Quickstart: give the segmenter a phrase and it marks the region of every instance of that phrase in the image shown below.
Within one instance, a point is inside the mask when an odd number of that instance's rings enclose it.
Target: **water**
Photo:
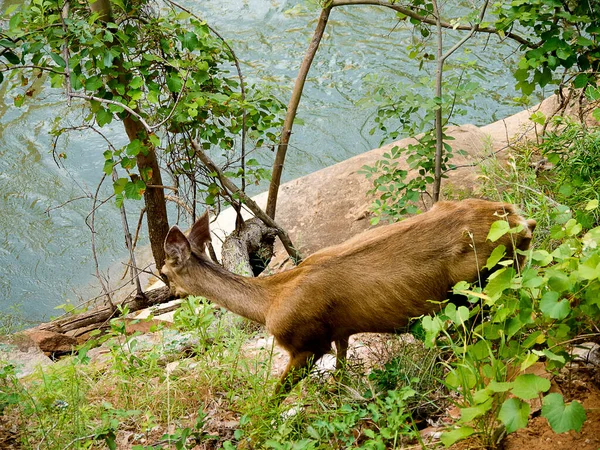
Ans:
[[[12,97],[5,94],[6,85],[0,88],[0,169],[0,314],[12,314],[14,304],[29,321],[41,321],[58,314],[54,306],[87,298],[95,292],[94,263],[90,249],[91,232],[84,222],[92,207],[91,197],[101,177],[105,144],[102,137],[90,132],[75,133],[58,141],[56,151],[68,154],[61,166],[56,164],[52,151],[53,141],[49,133],[56,117],[68,117],[75,126],[80,111],[76,107],[68,108],[62,100],[61,92],[40,87],[42,94],[20,108],[12,107]],[[390,10],[373,7],[345,7],[332,12],[325,37],[312,67],[298,114],[306,125],[295,126],[284,173],[284,180],[292,179],[379,146],[381,136],[369,134],[375,109],[355,105],[367,90],[366,77],[375,73],[385,82],[410,84],[417,76],[432,75],[417,70],[416,63],[408,58],[404,51],[412,32],[403,24],[398,24]],[[299,66],[315,27],[318,11],[306,9],[305,2],[287,0],[206,0],[202,2],[188,1],[183,4],[203,17],[229,41],[242,61],[247,80],[268,82],[277,96],[287,104]],[[469,44],[480,49],[486,44],[485,59],[479,61],[487,75],[483,83],[487,90],[474,101],[460,122],[484,125],[519,110],[510,100],[515,94],[509,67],[514,62],[510,56],[514,48],[497,45],[496,40],[483,37]],[[114,279],[122,274],[112,263],[126,258],[118,210],[110,202],[101,209],[95,223],[100,267]],[[127,142],[121,125],[115,121],[105,133],[118,144]],[[129,215],[133,227],[138,217]],[[8,5],[0,0],[0,10]]]

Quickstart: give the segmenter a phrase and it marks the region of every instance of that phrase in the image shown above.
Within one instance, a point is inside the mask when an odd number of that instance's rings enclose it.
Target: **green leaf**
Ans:
[[[135,76],[131,81],[129,84],[129,88],[132,89],[139,89],[143,84],[143,80],[141,77],[137,76]]]
[[[123,191],[128,182],[128,178],[120,178],[113,182],[113,186],[115,194],[121,194]]]
[[[561,433],[573,430],[579,432],[583,424],[587,418],[585,410],[579,402],[575,401],[565,406],[563,396],[557,393],[551,393],[543,398],[542,414],[548,421],[554,432]]]
[[[85,81],[85,86],[86,90],[91,91],[95,91],[102,87],[104,83],[103,82],[101,78],[97,76],[92,76]]]
[[[167,85],[170,91],[175,93],[179,93],[181,91],[183,84],[181,77],[177,74],[171,74],[173,75],[168,75],[166,81],[167,81]]]
[[[489,240],[493,242],[496,241],[509,232],[510,228],[509,223],[505,220],[498,220],[491,225],[487,238]]]
[[[579,73],[575,78],[573,82],[573,85],[576,89],[580,89],[584,87],[588,83],[589,79],[588,75],[584,73]]]
[[[544,315],[545,316],[552,319],[557,319],[561,320],[567,317],[571,309],[568,300],[564,299],[558,301],[559,297],[559,293],[552,291],[547,291],[542,297],[540,301],[540,308]]]
[[[595,199],[588,202],[585,208],[586,211],[594,210],[598,208],[599,204],[599,200],[597,199]]]
[[[586,261],[579,265],[578,269],[578,273],[581,278],[587,280],[592,280],[600,278],[600,254],[596,253],[589,257]]]
[[[531,257],[532,260],[542,267],[546,266],[551,263],[553,259],[552,255],[548,252],[544,250],[536,250],[532,252]]]
[[[481,416],[485,414],[491,410],[493,403],[494,399],[490,398],[482,403],[478,405],[471,407],[465,408],[461,408],[461,416],[460,421],[464,423],[470,422],[476,418]]]
[[[137,156],[142,150],[143,144],[142,146],[142,141],[138,139],[133,139],[126,147],[126,153],[130,156]]]
[[[57,53],[51,52],[50,55],[51,57],[54,61],[59,67],[64,68],[66,67],[66,63],[62,56],[58,55]]]
[[[520,369],[522,371],[526,370],[526,369],[534,364],[539,360],[539,356],[535,355],[534,353],[528,352],[527,355],[521,364]]]
[[[448,432],[444,432],[441,436],[440,439],[445,446],[448,447],[458,441],[466,438],[472,435],[476,431],[472,427],[464,426],[457,429]]]
[[[9,21],[9,26],[10,30],[15,31],[16,31],[18,27],[19,27],[22,20],[22,17],[20,12],[18,12],[11,17]]]
[[[512,268],[503,268],[490,275],[489,280],[487,285],[485,288],[485,292],[491,297],[495,297],[500,294],[505,290],[511,287],[513,279],[515,275],[515,270]]]
[[[128,182],[125,186],[124,192],[126,197],[131,199],[140,200],[142,196],[146,189],[146,185],[143,181],[138,179],[134,182]]]
[[[489,269],[493,269],[500,260],[505,256],[506,252],[506,247],[503,245],[499,245],[493,250],[484,267],[484,268]]]
[[[108,110],[103,108],[99,108],[99,109],[96,113],[96,119],[99,126],[101,127],[112,122],[113,116],[113,114]]]
[[[110,159],[106,161],[105,162],[103,169],[103,172],[108,175],[110,175],[112,172],[114,165],[114,161],[111,159]]]
[[[527,425],[530,411],[530,407],[528,403],[516,398],[509,398],[503,403],[499,412],[498,417],[503,423],[505,425],[507,433],[511,433],[521,428],[523,428]]]
[[[156,147],[159,147],[161,142],[159,137],[155,134],[150,134],[148,137],[149,141]]]
[[[504,392],[508,391],[511,387],[513,383],[507,382],[499,382],[495,380],[492,380],[487,387],[487,389],[491,390],[491,391],[496,393],[500,392]]]
[[[519,376],[514,380],[513,385],[512,393],[516,396],[524,400],[529,400],[537,397],[540,392],[546,392],[550,387],[550,381],[542,377],[532,374],[524,374]]]
[[[568,290],[573,286],[567,274],[563,272],[555,270],[547,270],[546,274],[549,275],[548,286],[553,290],[560,293]],[[555,258],[558,249],[553,252]]]

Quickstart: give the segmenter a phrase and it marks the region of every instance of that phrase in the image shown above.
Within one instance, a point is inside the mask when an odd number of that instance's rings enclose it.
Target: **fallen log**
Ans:
[[[116,305],[102,305],[82,313],[66,316],[34,327],[33,330],[50,331],[63,334],[67,334],[73,337],[77,338],[90,331],[90,330],[106,328],[110,320],[119,314],[119,310]],[[167,286],[150,290],[141,295],[132,295],[128,297],[118,305],[127,306],[130,312],[133,312],[173,300],[175,298]]]

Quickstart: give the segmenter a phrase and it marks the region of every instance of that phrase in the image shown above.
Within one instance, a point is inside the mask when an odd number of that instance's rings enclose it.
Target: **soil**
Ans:
[[[530,420],[527,427],[507,436],[504,441],[504,450],[524,450],[528,449],[561,450],[600,450],[600,368],[578,367],[568,372],[556,380],[559,387],[566,401],[577,400],[582,404],[587,414],[587,418],[580,432],[571,431],[566,433],[556,434],[552,431],[546,419],[542,417],[535,417]]]

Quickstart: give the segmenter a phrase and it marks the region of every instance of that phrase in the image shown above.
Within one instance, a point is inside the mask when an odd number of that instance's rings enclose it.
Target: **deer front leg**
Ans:
[[[295,353],[290,352],[290,360],[275,390],[275,397],[278,402],[284,399],[294,386],[308,374],[313,363],[323,355],[318,355],[314,352],[310,351],[303,351],[305,352]]]

